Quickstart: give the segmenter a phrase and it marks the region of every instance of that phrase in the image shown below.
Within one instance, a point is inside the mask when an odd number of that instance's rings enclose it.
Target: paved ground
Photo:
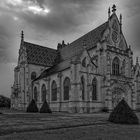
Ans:
[[[0,115],[0,140],[32,140],[30,139],[37,140],[90,140],[122,140],[120,139],[125,140],[125,139],[130,140],[139,140],[140,138],[140,125],[121,125],[109,123],[107,120],[109,114],[105,113],[99,114],[71,114],[63,113],[41,114],[32,114],[20,112],[12,111],[10,111],[6,110],[8,111],[4,111],[3,110],[4,114]],[[140,114],[137,114],[139,118],[140,120]]]

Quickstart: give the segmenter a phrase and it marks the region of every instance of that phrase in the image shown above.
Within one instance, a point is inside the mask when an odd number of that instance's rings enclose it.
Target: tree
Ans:
[[[11,102],[9,98],[2,95],[0,95],[0,107],[5,107],[10,108],[10,106]]]
[[[52,112],[46,100],[45,100],[40,109],[40,113],[52,113]]]
[[[34,99],[32,99],[32,100],[27,108],[27,112],[32,112],[33,113],[38,112],[38,109],[36,103]]]
[[[108,120],[111,122],[115,123],[126,124],[139,124],[139,121],[136,115],[133,111],[129,106],[125,100],[123,98],[114,109],[111,113]]]

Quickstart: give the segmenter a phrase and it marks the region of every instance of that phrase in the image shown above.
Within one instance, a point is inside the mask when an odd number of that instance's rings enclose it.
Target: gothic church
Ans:
[[[135,110],[140,108],[140,67],[137,59],[135,66],[133,63],[133,54],[132,50],[130,46],[128,46],[122,31],[122,17],[120,14],[119,20],[116,14],[116,6],[113,4],[112,11],[108,10],[108,17],[107,21],[93,30],[71,43],[66,45],[64,41],[58,44],[57,49],[54,49],[30,43],[25,41],[23,31],[21,37],[21,42],[19,52],[18,63],[14,70],[14,83],[11,89],[11,107],[17,109],[25,110],[32,99],[36,101],[38,108],[40,108],[43,102],[46,100],[50,106],[52,111],[63,111],[73,113],[91,113],[95,112],[100,111],[104,108],[109,108],[107,109],[112,110],[123,97],[134,111]]]

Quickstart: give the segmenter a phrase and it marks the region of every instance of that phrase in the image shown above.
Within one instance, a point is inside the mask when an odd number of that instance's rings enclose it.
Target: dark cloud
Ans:
[[[32,12],[20,12],[16,13],[16,14],[30,25],[33,25],[31,26],[38,29],[42,29],[48,31],[53,32],[57,34],[69,33],[73,31],[77,28],[77,26],[88,23],[90,19],[90,15],[92,16],[97,13],[96,11],[96,7],[99,6],[99,0],[47,0],[48,1],[42,0],[31,0],[32,2],[37,3],[40,7],[44,7],[45,5],[49,10],[50,8],[50,13],[49,13],[45,16],[43,16],[31,13]],[[92,9],[92,15],[90,12]],[[100,0],[101,1],[103,0]]]
[[[47,41],[52,40],[53,37],[53,41],[48,44],[54,43],[55,41],[55,47],[58,41],[55,40],[57,40],[68,37],[74,39],[73,35],[76,34],[81,33],[82,27],[84,27],[84,25],[89,25],[94,24],[93,22],[99,19],[105,19],[105,17],[102,17],[98,16],[99,12],[103,11],[104,12],[102,8],[105,8],[101,5],[106,5],[104,0],[23,0],[23,5],[13,5],[9,3],[6,8],[2,7],[0,10],[6,14],[7,15],[4,15],[0,16],[0,21],[5,21],[0,23],[0,33],[1,31],[0,40],[0,55],[4,57],[1,58],[6,58],[8,59],[8,61],[11,56],[11,47],[15,45],[15,39],[17,42],[17,33],[18,31],[18,36],[19,38],[20,30],[25,30],[25,33],[26,37],[29,41],[32,40],[32,42],[37,43],[37,41],[41,42],[47,38]],[[140,4],[139,0],[134,0],[134,3],[130,0],[125,0],[119,4],[123,7],[127,14],[128,18],[131,18],[139,14],[139,10]],[[29,3],[38,6],[43,9],[47,7],[50,11],[49,13],[45,15],[35,14],[32,12],[24,9],[24,8],[28,8],[27,3]],[[130,29],[127,28],[129,27],[123,27],[124,29],[127,33],[126,35],[128,35],[129,30],[134,34],[133,37],[136,36],[135,38],[135,42],[139,43],[139,40],[137,36],[140,34],[140,31],[136,29],[140,27],[139,26],[138,19],[135,18],[133,23]],[[16,17],[20,20],[14,21],[12,17]],[[15,57],[11,57],[13,58],[9,60],[15,61]],[[130,44],[132,39],[130,37],[127,39],[130,39]],[[18,45],[16,49],[19,48],[19,43]],[[108,7],[110,6],[112,5],[108,5]],[[50,45],[50,46],[54,46],[54,45]],[[1,18],[4,17],[4,19]],[[134,25],[136,26],[132,27]],[[135,33],[136,30],[136,35]]]
[[[12,53],[14,53],[11,51],[16,51],[12,49],[14,49],[16,33],[15,23],[11,17],[7,15],[2,15],[4,16],[0,16],[0,22],[1,20],[0,25],[0,62],[5,62],[3,63],[11,62],[15,62],[15,57],[12,57]]]

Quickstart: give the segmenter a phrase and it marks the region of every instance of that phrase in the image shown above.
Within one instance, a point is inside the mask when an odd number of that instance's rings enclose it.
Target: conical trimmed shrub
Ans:
[[[111,113],[108,120],[111,122],[115,123],[124,124],[139,124],[139,121],[136,115],[133,111],[129,106],[125,100],[123,98],[114,109]]]
[[[45,100],[40,109],[40,113],[52,113],[52,112],[46,100]]]
[[[34,99],[32,99],[32,100],[27,108],[27,112],[29,112],[33,113],[38,112],[38,109],[36,103]]]

